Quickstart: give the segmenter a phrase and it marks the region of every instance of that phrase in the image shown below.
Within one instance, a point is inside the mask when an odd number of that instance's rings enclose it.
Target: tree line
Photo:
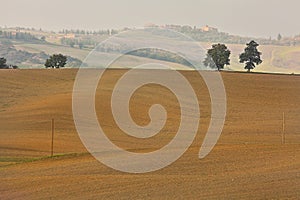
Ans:
[[[0,30],[0,38],[10,39],[26,41],[41,41],[40,39],[29,33],[25,32],[18,32],[4,31]]]
[[[72,47],[78,46],[81,49],[88,46],[89,47],[95,47],[98,43],[98,42],[92,39],[79,39],[65,38],[61,38],[60,42],[62,45],[66,45]]]
[[[114,35],[119,33],[119,31],[114,29],[101,30],[95,31],[84,30],[76,29],[78,30],[70,29],[72,30],[64,29],[58,32],[61,34],[69,34],[86,35]]]
[[[213,28],[212,30],[204,31],[202,29],[198,28],[195,26],[193,27],[185,25],[186,26],[174,25],[168,25],[167,28],[171,29],[176,31],[187,35],[194,39],[194,40],[204,42],[216,42],[214,43],[223,42],[229,44],[244,44],[248,41],[253,40],[254,38],[249,37],[245,37],[234,35],[233,35],[223,32],[218,31],[218,29]],[[284,37],[279,33],[276,39],[271,37],[267,38],[255,38],[256,41],[263,45],[272,45],[291,46],[295,46],[300,44],[300,35],[297,35],[293,37]]]
[[[230,34],[225,32],[222,32],[215,28],[207,31],[203,31],[202,29],[195,26],[194,27],[186,25],[183,26],[179,25],[165,25],[166,28],[185,34],[197,41],[206,42],[223,42],[229,44],[244,44],[248,41],[253,40],[254,38],[235,35]],[[272,45],[291,46],[295,46],[300,44],[300,34],[293,37],[284,37],[279,33],[276,39],[271,37],[267,38],[256,38],[254,39],[263,45]],[[131,30],[128,28],[118,30],[112,29],[92,31],[87,30],[73,29],[70,30],[64,29],[58,32],[61,34],[74,34],[84,36],[94,36],[113,35],[117,34],[122,31]],[[71,41],[66,41],[69,42]]]

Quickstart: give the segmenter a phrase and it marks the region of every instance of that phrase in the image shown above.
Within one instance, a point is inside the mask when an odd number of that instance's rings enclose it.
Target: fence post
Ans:
[[[285,144],[286,137],[285,134],[285,114],[283,111],[282,122],[282,144]]]
[[[52,130],[51,145],[51,157],[53,157],[53,152],[54,154],[53,150],[54,152],[54,146],[53,148],[54,144],[54,127],[55,129],[54,124],[54,118],[52,118],[51,123]]]

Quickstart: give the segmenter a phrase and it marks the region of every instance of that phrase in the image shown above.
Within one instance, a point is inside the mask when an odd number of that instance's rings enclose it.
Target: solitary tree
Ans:
[[[208,50],[207,55],[207,56],[204,61],[204,65],[213,68],[217,68],[218,70],[223,69],[225,65],[230,65],[230,60],[229,58],[231,53],[230,51],[225,44],[214,44],[211,49]]]
[[[277,39],[279,41],[281,41],[282,38],[281,34],[278,34]]]
[[[245,69],[249,70],[247,71],[249,72],[253,69],[255,68],[255,64],[258,65],[262,63],[261,56],[262,53],[257,50],[257,47],[260,45],[254,41],[250,41],[252,42],[248,43],[246,49],[245,47],[244,53],[240,54],[240,63],[245,63]]]
[[[57,68],[64,67],[66,65],[67,61],[67,57],[61,54],[55,54],[51,56],[50,57],[50,58],[46,60],[45,67],[48,68]]]
[[[4,68],[6,65],[6,60],[3,56],[1,59],[0,57],[0,68]]]

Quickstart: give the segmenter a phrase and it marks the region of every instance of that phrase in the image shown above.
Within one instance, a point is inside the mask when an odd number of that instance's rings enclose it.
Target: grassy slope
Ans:
[[[259,72],[269,72],[292,73],[300,73],[300,46],[293,47],[281,46],[262,45],[258,48],[264,53],[262,57],[264,62],[253,71]],[[14,46],[19,50],[24,50],[30,52],[37,53],[43,51],[49,54],[58,53],[62,53],[73,57],[82,60],[89,54],[90,50],[86,49],[81,50],[77,48],[73,48],[66,46],[59,45],[58,35],[50,32],[31,31],[25,30],[38,37],[42,36],[42,35],[46,37],[48,42],[52,42],[54,44],[29,44],[17,42]],[[232,70],[244,71],[244,67],[242,63],[240,65],[238,57],[245,47],[245,45],[228,44],[229,49],[232,51],[231,62],[231,66],[228,67]],[[133,57],[130,58],[134,60],[138,60],[138,62],[133,62],[129,59],[125,63],[126,67],[145,62],[152,62],[155,60]],[[210,48],[211,44],[201,43],[204,49]],[[179,41],[178,44],[184,47],[185,45]],[[175,66],[182,70],[182,66],[175,65]],[[107,37],[103,37],[101,40],[105,39]],[[171,63],[163,62],[166,64],[170,64]]]
[[[263,63],[257,67],[254,71],[259,72],[267,72],[290,73],[300,73],[300,46],[293,47],[279,46],[273,46],[263,45],[258,48],[263,53],[262,57]],[[19,43],[14,46],[19,50],[23,50],[35,53],[43,51],[49,54],[58,53],[62,53],[83,60],[89,54],[90,50],[86,49],[81,50],[77,48],[73,48],[66,46],[47,44],[29,44]],[[230,69],[238,71],[244,71],[244,65],[239,63],[239,59],[238,57],[245,47],[244,45],[227,44],[229,48],[232,52]],[[136,63],[132,62],[128,64],[136,64],[145,62],[150,61],[155,61],[152,59],[146,59],[132,56],[132,58],[140,61]],[[210,47],[210,44],[202,43],[203,48],[206,49]],[[166,62],[164,63],[171,64]]]
[[[21,50],[26,51],[33,53],[38,53],[42,51],[43,51],[48,54],[61,53],[83,60],[88,54],[89,52],[89,50],[82,50],[77,48],[73,48],[66,46],[59,45],[53,44],[29,44],[21,43],[17,43],[13,45],[15,46],[17,50]]]
[[[68,55],[78,59],[83,60],[87,57],[91,50],[87,49],[83,49],[73,48],[66,46],[51,44],[31,44],[18,43],[14,44],[17,50],[21,50],[26,51],[33,53],[37,53],[43,51],[48,54],[61,53],[65,55]],[[169,66],[171,66],[177,69],[189,69],[189,68],[180,64],[167,62],[165,61],[158,61],[153,59],[134,56],[123,56],[123,57],[119,59],[112,65],[113,67],[122,68],[126,68],[132,66],[137,66],[141,64],[150,63],[158,63],[165,64]],[[112,56],[112,54],[107,53],[103,53],[100,55],[108,58]]]
[[[172,165],[160,171],[143,175],[131,175],[117,172],[106,167],[87,154],[77,135],[72,118],[71,101],[72,86],[76,73],[75,69],[63,70],[8,70],[0,71],[0,160],[3,165],[24,161],[49,155],[50,143],[50,118],[56,118],[55,154],[84,153],[83,154],[44,159],[0,168],[0,199],[26,199],[57,198],[61,199],[92,198],[109,198],[118,199],[122,198],[157,199],[190,198],[199,199],[215,198],[234,199],[249,198],[254,199],[269,198],[295,198],[299,195],[300,141],[299,125],[300,77],[293,76],[229,73],[222,74],[227,92],[228,110],[224,130],[218,144],[210,155],[202,161],[197,158],[198,152],[207,128],[210,114],[208,92],[201,78],[193,72],[183,72],[193,85],[200,101],[201,115],[200,125],[197,137],[192,146],[184,156]],[[147,110],[154,103],[161,103],[165,105],[170,117],[166,126],[159,135],[149,140],[136,140],[122,134],[115,124],[110,113],[109,98],[115,82],[125,71],[121,70],[110,70],[105,75],[98,89],[96,110],[101,124],[112,141],[123,148],[138,152],[158,149],[172,139],[179,118],[178,107],[174,96],[162,88],[155,86],[142,87],[133,98],[132,116],[141,125],[148,123]],[[286,114],[287,145],[281,145],[281,117],[284,110]]]
[[[300,73],[300,46],[293,47],[281,46],[261,45],[258,50],[262,52],[262,57],[263,63],[255,68],[254,72],[266,72],[289,73]],[[231,58],[231,65],[226,68],[228,68],[237,71],[244,71],[244,65],[239,62],[239,55],[244,51],[245,45],[233,44],[227,44],[228,48],[232,51]],[[202,47],[206,49],[211,48],[211,44],[201,43]]]

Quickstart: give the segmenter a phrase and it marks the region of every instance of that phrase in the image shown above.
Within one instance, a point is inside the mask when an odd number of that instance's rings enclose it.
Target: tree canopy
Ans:
[[[50,58],[46,60],[45,67],[48,68],[60,68],[65,66],[67,62],[67,57],[61,54],[53,54]]]
[[[213,68],[217,68],[218,70],[223,69],[225,65],[230,65],[230,60],[229,58],[231,53],[230,51],[225,44],[214,44],[211,49],[208,50],[207,55],[207,56],[204,61],[204,65]]]
[[[0,60],[0,69],[18,69],[18,66],[14,65],[10,65],[6,64],[6,60],[7,61],[4,57],[1,57]]]
[[[3,68],[1,67],[6,66],[6,60],[3,56],[1,59],[0,57],[0,68]]]
[[[255,64],[258,65],[262,63],[261,56],[262,53],[257,50],[257,47],[260,45],[254,41],[249,42],[251,43],[246,44],[247,46],[244,51],[245,52],[240,55],[240,63],[245,63],[245,69],[249,70],[247,71],[249,72],[256,67]]]

